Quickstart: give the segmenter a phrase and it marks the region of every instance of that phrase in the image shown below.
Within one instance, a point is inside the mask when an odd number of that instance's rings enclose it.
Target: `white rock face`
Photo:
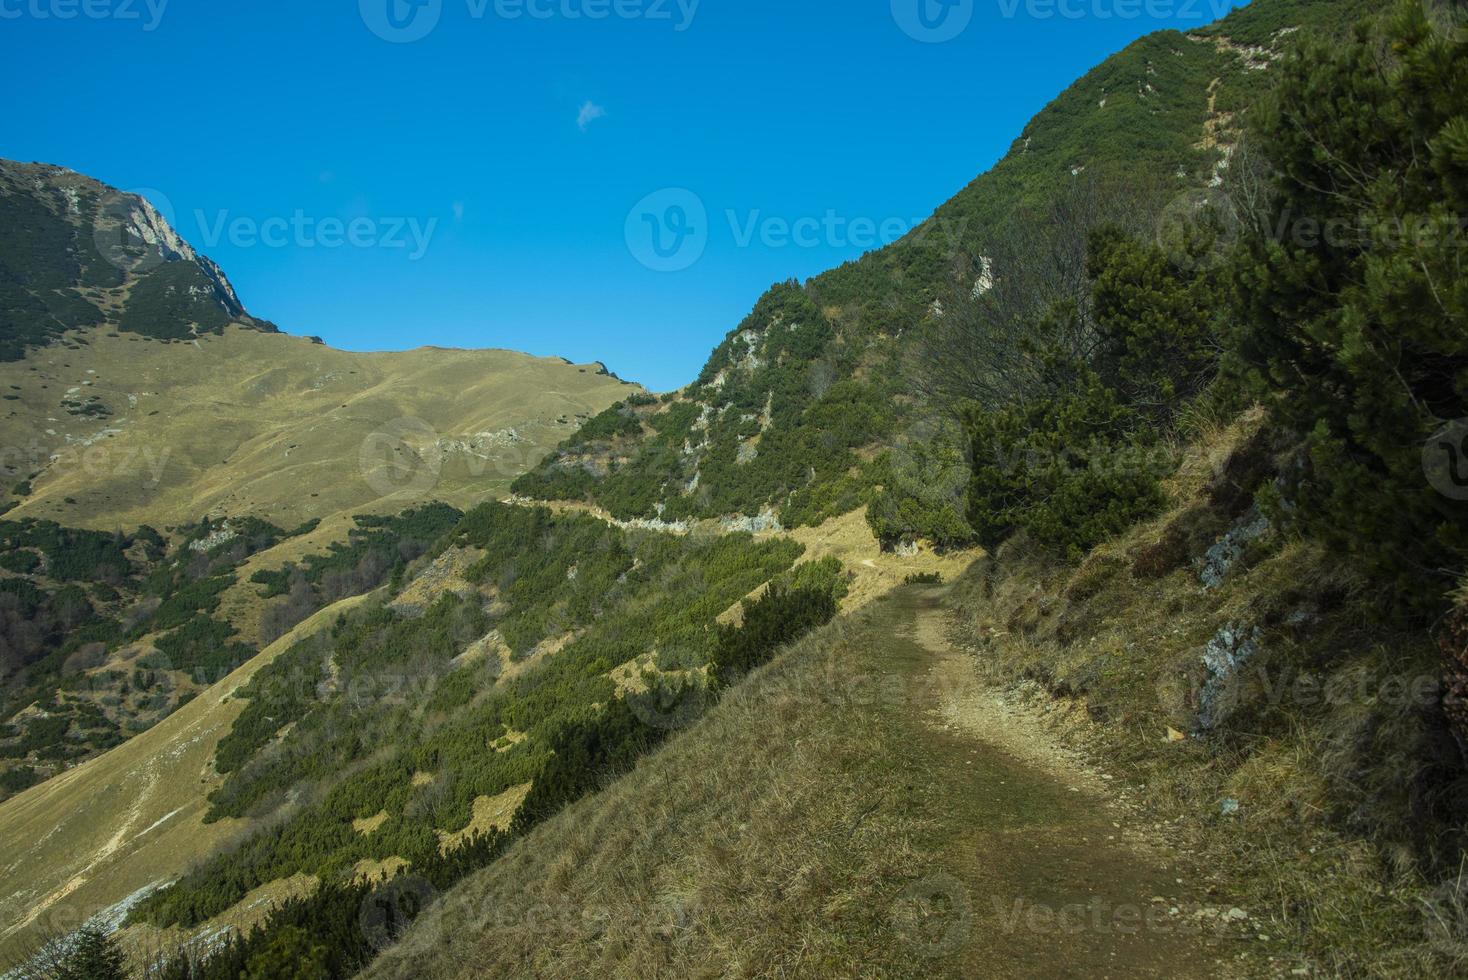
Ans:
[[[784,528],[773,508],[767,507],[758,515],[753,517],[744,515],[724,518],[721,522],[721,526],[724,531],[732,533],[742,532],[751,533],[782,532]]]
[[[236,317],[244,315],[245,309],[233,287],[223,272],[213,261],[198,253],[177,232],[147,199],[137,195],[122,195],[128,211],[123,224],[132,236],[157,249],[163,258],[170,261],[187,261],[195,263],[214,288],[214,294],[229,315]]]
[[[665,521],[661,519],[635,519],[624,521],[611,521],[615,526],[625,529],[645,530],[678,535],[686,535],[690,530],[690,524],[685,521]]]
[[[765,338],[765,331],[753,329],[745,329],[734,336],[735,348],[732,352],[736,361],[735,367],[746,372],[752,373],[762,367],[764,363],[757,353]],[[742,344],[745,348],[742,354],[738,352],[737,346]]]
[[[993,273],[993,260],[986,256],[980,256],[980,271],[975,280],[971,293],[971,297],[976,300],[980,298],[995,287],[995,279]]]
[[[129,195],[124,198],[130,207],[125,224],[133,235],[150,245],[158,248],[167,258],[194,261],[198,258],[191,246],[181,238],[150,202],[139,196]]]
[[[1200,693],[1198,708],[1198,727],[1203,730],[1211,730],[1224,720],[1235,708],[1241,694],[1239,680],[1243,667],[1259,652],[1260,630],[1256,627],[1248,627],[1240,623],[1229,623],[1220,629],[1205,647],[1201,660],[1207,671],[1207,678]]]
[[[529,442],[515,428],[508,428],[501,430],[480,432],[459,438],[443,438],[438,441],[438,450],[444,454],[459,453],[485,459],[489,458],[494,452]]]
[[[1199,573],[1199,578],[1204,587],[1210,589],[1217,587],[1226,579],[1244,553],[1250,543],[1262,537],[1271,530],[1271,521],[1255,508],[1251,508],[1230,530],[1205,553]]]
[[[190,543],[189,547],[192,551],[201,553],[209,551],[236,538],[238,534],[233,528],[226,524],[212,532],[204,538]]]

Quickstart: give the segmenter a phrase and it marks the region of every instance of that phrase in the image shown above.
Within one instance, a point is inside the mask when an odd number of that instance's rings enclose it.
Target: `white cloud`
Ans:
[[[578,115],[577,123],[581,131],[585,132],[592,121],[605,117],[606,113],[605,108],[591,101],[587,101],[580,108]]]

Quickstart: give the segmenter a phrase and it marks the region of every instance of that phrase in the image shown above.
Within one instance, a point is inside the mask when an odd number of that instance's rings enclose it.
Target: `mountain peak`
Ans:
[[[49,164],[0,160],[0,359],[13,360],[32,349],[53,343],[70,331],[106,326],[160,340],[179,340],[220,331],[230,323],[273,333],[277,328],[250,315],[223,271],[184,240],[155,205],[139,194],[124,192],[66,168]]]

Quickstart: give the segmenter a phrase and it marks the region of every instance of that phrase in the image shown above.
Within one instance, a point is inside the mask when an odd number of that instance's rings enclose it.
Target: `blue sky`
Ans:
[[[253,313],[348,350],[399,349],[425,345],[510,348],[604,362],[621,375],[662,391],[689,382],[713,347],[773,281],[814,275],[904,231],[1001,157],[1025,122],[1077,76],[1133,39],[1158,28],[1194,29],[1227,11],[1227,0],[457,0],[0,0],[0,156],[66,165],[126,190],[147,190],[189,240],[223,265]]]

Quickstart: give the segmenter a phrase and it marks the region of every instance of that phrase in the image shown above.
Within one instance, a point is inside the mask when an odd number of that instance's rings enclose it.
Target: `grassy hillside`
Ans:
[[[429,349],[372,355],[336,351],[310,339],[287,337],[248,315],[221,271],[184,241],[147,202],[56,166],[0,162],[0,437],[0,503],[12,516],[109,531],[149,524],[161,529],[217,516],[255,517],[292,527],[317,519],[339,536],[348,512],[392,512],[431,498],[465,505],[495,495],[575,426],[633,390],[596,365],[577,365],[505,352]]]
[[[9,515],[106,530],[148,524],[161,528],[214,515],[256,516],[289,527],[347,512],[396,510],[421,500],[440,499],[460,505],[495,496],[579,422],[634,389],[612,378],[598,365],[575,365],[503,351],[466,351],[427,348],[399,353],[346,353],[307,340],[232,327],[219,334],[168,346],[100,329],[78,336],[83,345],[46,347],[0,367],[0,441],[12,448],[3,462],[9,490],[26,483]]]
[[[351,354],[297,338],[231,327],[183,344],[159,344],[102,328],[68,335],[81,344],[46,346],[0,366],[0,445],[6,446],[0,477],[8,499],[0,531],[9,544],[0,579],[7,605],[0,609],[0,722],[0,799],[147,726],[235,666],[309,612],[362,586],[376,586],[399,563],[438,535],[432,527],[398,535],[371,554],[356,545],[368,515],[390,516],[432,500],[467,506],[505,494],[509,483],[577,423],[632,389],[600,369],[499,351],[422,350],[391,354]],[[183,618],[159,619],[158,602],[179,606]]]

